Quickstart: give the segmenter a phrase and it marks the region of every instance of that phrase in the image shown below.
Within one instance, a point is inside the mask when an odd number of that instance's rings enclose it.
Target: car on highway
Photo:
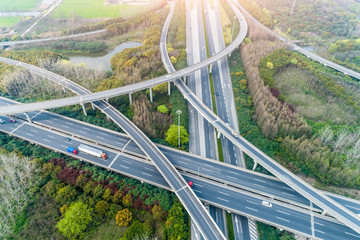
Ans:
[[[219,96],[219,94],[220,93],[216,92],[216,96]]]
[[[6,122],[2,119],[0,119],[0,124],[4,124]]]
[[[191,188],[193,187],[193,183],[194,182],[190,181],[188,183]]]
[[[233,136],[238,137],[239,136],[237,132],[236,131],[232,131]]]
[[[262,201],[262,205],[270,208],[272,207],[272,203],[271,203],[267,201]]]
[[[15,123],[17,121],[15,119],[11,118],[8,120],[12,123]]]

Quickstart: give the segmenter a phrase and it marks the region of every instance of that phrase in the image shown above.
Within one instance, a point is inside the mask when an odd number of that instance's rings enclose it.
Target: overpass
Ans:
[[[255,160],[280,179],[287,183],[291,187],[336,218],[343,222],[357,232],[360,233],[360,219],[352,212],[346,209],[316,190],[311,186],[300,179],[276,162],[264,154],[250,143],[240,136],[233,135],[233,130],[230,128],[197,99],[181,80],[174,81],[191,104],[196,104],[195,108],[225,136],[237,146]],[[132,92],[133,91],[144,89],[178,78],[212,63],[227,55],[239,45],[237,43],[241,37],[240,33],[232,44],[217,54],[202,62],[167,75],[147,81],[101,92],[73,97],[36,103],[24,104],[13,107],[4,107],[0,109],[0,114],[7,114],[34,111],[40,109],[47,109],[69,105],[91,102],[102,99]],[[238,17],[241,24],[242,20],[240,12],[236,9],[238,11],[234,11]],[[233,7],[232,1],[231,6]]]
[[[157,145],[174,166],[180,171],[185,179],[193,181],[195,193],[206,203],[218,206],[234,213],[242,214],[287,230],[316,238],[327,239],[357,239],[360,235],[340,223],[334,219],[320,214],[320,210],[310,208],[310,202],[275,178],[212,160],[163,146]],[[107,152],[109,157],[106,161],[81,153],[75,157],[99,166],[171,191],[170,187],[165,180],[138,146],[126,135],[56,114],[43,111],[28,113],[34,123],[25,122],[19,119],[15,124],[7,123],[0,125],[0,131],[19,137],[28,141],[62,153],[74,156],[66,151],[67,146],[77,147],[81,142]],[[354,200],[327,193],[331,197],[342,204],[360,210],[360,202]],[[271,209],[261,206],[261,200],[271,201],[273,205]],[[0,97],[0,105],[15,103]],[[25,119],[25,116],[21,114],[16,116]],[[259,192],[251,190],[258,187]],[[8,117],[2,118],[8,123]],[[70,142],[66,140],[67,136],[71,138]],[[313,225],[310,224],[313,215]],[[263,188],[266,192],[261,192]]]

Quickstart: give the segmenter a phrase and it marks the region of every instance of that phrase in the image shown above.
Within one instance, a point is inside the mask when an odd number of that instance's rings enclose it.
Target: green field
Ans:
[[[57,18],[69,18],[73,16],[73,14],[78,17],[89,18],[107,18],[118,17],[129,18],[135,15],[149,10],[155,6],[160,1],[158,0],[152,1],[151,5],[130,6],[132,5],[112,6],[104,6],[104,0],[64,0],[62,4],[52,13],[52,17]]]
[[[1,0],[0,9],[0,11],[28,11],[32,10],[36,7],[39,0]]]
[[[0,17],[0,27],[7,27],[12,26],[14,25],[22,19],[22,17]]]

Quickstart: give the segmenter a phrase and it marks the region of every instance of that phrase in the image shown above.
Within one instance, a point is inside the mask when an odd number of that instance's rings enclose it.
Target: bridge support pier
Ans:
[[[133,94],[129,93],[129,97],[130,105],[132,105],[132,95]]]
[[[212,73],[212,63],[210,66],[209,72]]]
[[[169,97],[171,93],[171,84],[172,83],[168,82],[168,93]]]
[[[82,102],[81,104],[83,111],[84,115],[87,116],[87,114],[85,106]]]
[[[219,139],[221,135],[221,133],[218,129],[217,131],[217,139]]]
[[[27,113],[24,113],[29,123],[32,123],[32,121],[30,117]]]
[[[258,164],[256,161],[254,161],[254,165],[252,170],[253,172],[256,168]]]
[[[93,111],[95,111],[95,109],[96,109],[94,104],[92,103],[91,103]]]
[[[150,90],[150,102],[153,103],[153,99],[152,88],[148,89]]]
[[[106,98],[106,102],[109,102],[109,98]]]
[[[63,92],[66,93],[66,90],[64,86],[62,86]]]

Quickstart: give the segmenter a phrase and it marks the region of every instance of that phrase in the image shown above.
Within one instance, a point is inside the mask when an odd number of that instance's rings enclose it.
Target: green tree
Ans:
[[[273,63],[271,62],[267,62],[266,65],[268,69],[273,69],[274,67]]]
[[[132,194],[128,194],[123,198],[122,202],[123,200],[123,204],[124,206],[129,208],[133,206],[133,199],[131,195]]]
[[[76,180],[76,185],[81,188],[84,188],[86,186],[87,180],[86,176],[83,174],[82,174],[78,176]]]
[[[114,194],[112,202],[116,204],[121,204],[122,202],[122,192],[119,190]]]
[[[89,208],[87,204],[85,204],[82,202],[75,202],[75,203],[71,205],[65,213],[64,217],[58,222],[56,226],[60,233],[64,236],[69,239],[76,239],[82,237],[84,232],[88,226],[92,221],[92,213],[93,209]]]
[[[153,217],[153,218],[157,220],[162,221],[162,220],[164,216],[164,211],[163,211],[161,206],[159,205],[154,205],[154,206],[151,211],[152,211]]]
[[[104,193],[102,197],[103,199],[104,200],[108,202],[110,201],[112,197],[112,193],[110,189],[108,188],[107,188]]]
[[[116,220],[116,224],[120,226],[124,226],[126,227],[131,222],[132,218],[132,214],[127,208],[122,210],[121,210],[117,213],[115,218]]]
[[[145,228],[144,224],[138,221],[134,221],[132,225],[128,228],[123,238],[121,239],[125,240],[142,239],[150,239],[150,233],[147,232]]]
[[[169,109],[164,105],[160,105],[157,107],[157,111],[161,113],[167,114],[169,111]]]
[[[166,141],[172,145],[173,146],[178,146],[178,126],[174,124],[172,124],[166,133]],[[180,144],[183,145],[189,142],[189,135],[184,127],[185,126],[180,126]]]
[[[184,220],[184,211],[179,201],[175,201],[173,205],[169,212],[165,225],[166,227],[166,232],[169,240],[170,239],[187,239],[188,237],[188,233],[186,223]]]
[[[61,205],[65,205],[63,204],[69,203],[75,199],[77,194],[76,190],[69,185],[67,185],[64,187],[59,189],[57,192],[56,199],[55,197],[56,202],[60,204]]]
[[[104,217],[109,209],[109,205],[106,201],[102,200],[97,203],[95,207],[95,211],[99,217]]]

